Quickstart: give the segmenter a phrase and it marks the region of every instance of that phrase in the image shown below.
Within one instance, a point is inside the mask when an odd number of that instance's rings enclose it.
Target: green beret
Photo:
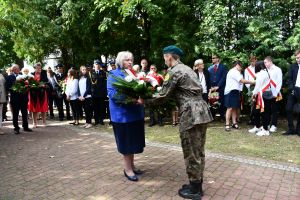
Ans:
[[[181,49],[174,45],[172,45],[165,47],[163,50],[163,54],[175,54],[179,56],[180,57],[182,57],[184,54],[182,50],[183,49]]]

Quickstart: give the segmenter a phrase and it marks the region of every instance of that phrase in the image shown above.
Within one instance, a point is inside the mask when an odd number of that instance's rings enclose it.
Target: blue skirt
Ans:
[[[225,107],[228,108],[240,108],[241,104],[240,99],[240,91],[238,90],[232,90],[231,92],[226,95],[225,96]]]
[[[118,152],[125,155],[128,154],[135,154],[142,153],[144,149],[145,145],[145,133],[144,120],[138,120],[140,121],[136,121],[127,123],[116,123],[114,122],[112,123],[116,142],[117,146]]]

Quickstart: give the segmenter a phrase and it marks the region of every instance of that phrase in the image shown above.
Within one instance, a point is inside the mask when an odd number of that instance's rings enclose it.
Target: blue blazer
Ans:
[[[217,86],[221,89],[219,90],[224,90],[225,88],[227,72],[227,69],[225,65],[221,64],[219,64],[218,67],[216,74],[214,71],[214,65],[211,65],[208,69],[210,77],[210,83],[211,87]]]
[[[109,106],[111,118],[112,122],[121,123],[125,123],[137,121],[142,120],[144,120],[144,106],[142,105],[128,104],[121,104],[116,102],[116,100],[120,100],[120,96],[116,97],[117,91],[113,84],[115,80],[113,76],[121,78],[125,78],[126,74],[119,68],[116,69],[109,72],[109,74],[107,82],[107,89],[109,100]]]

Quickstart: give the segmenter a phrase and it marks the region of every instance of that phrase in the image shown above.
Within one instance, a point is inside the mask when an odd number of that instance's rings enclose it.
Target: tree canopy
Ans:
[[[4,67],[21,59],[25,59],[31,62],[41,61],[50,54],[61,51],[61,60],[67,67],[71,64],[78,65],[90,63],[93,59],[98,58],[102,55],[115,55],[118,51],[127,50],[132,51],[137,61],[144,56],[161,68],[163,64],[162,57],[162,48],[167,45],[175,44],[181,47],[185,53],[184,62],[191,65],[195,59],[202,58],[209,64],[211,53],[218,53],[226,64],[230,65],[234,60],[239,59],[246,63],[250,54],[256,55],[260,59],[268,55],[274,57],[278,65],[285,69],[291,61],[291,57],[295,49],[300,48],[300,4],[298,0],[249,0],[243,1],[233,0],[109,0],[0,0],[0,66]]]

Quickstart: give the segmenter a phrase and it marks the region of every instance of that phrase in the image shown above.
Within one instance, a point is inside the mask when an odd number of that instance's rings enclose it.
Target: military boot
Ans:
[[[200,191],[202,197],[203,195],[203,187],[202,189],[203,182],[203,178],[201,178],[200,183],[201,183],[200,187]],[[190,180],[190,184],[184,184],[182,185],[182,189],[186,189],[191,187],[191,182]]]
[[[202,185],[201,181],[191,181],[190,184],[183,187],[178,191],[179,196],[186,199],[201,200],[202,192]]]

